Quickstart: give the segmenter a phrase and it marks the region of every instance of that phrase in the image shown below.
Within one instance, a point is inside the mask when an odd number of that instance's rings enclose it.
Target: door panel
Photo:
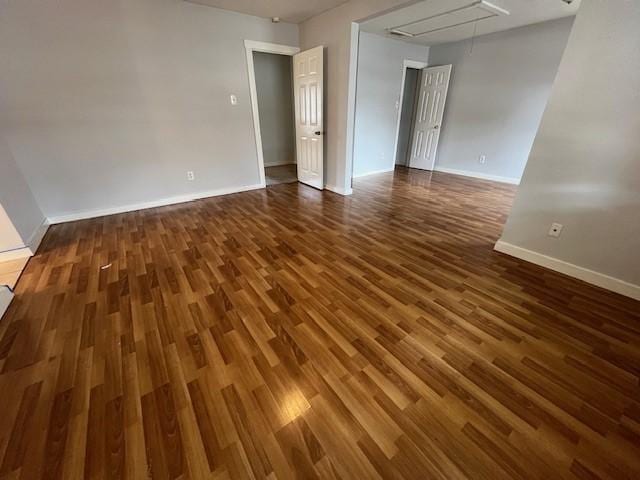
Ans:
[[[452,66],[448,65],[439,67],[429,67],[421,70],[416,112],[413,127],[411,155],[409,162],[409,167],[430,170],[434,170],[439,139]]]
[[[322,190],[324,186],[323,174],[324,170],[323,139],[324,135],[323,114],[323,46],[318,47],[294,55],[294,90],[298,181]]]

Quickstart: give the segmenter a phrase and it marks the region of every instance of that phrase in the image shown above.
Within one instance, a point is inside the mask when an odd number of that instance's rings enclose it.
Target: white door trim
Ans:
[[[426,62],[406,59],[403,62],[403,66],[405,69],[408,68],[421,69],[426,68],[430,65]]]
[[[352,188],[353,180],[353,163],[355,143],[356,98],[359,55],[359,44],[360,28],[359,24],[355,22],[351,22],[350,34],[349,55],[347,92],[347,110],[345,138],[345,155],[344,186],[337,185],[332,187],[326,186],[331,190],[344,195],[351,195],[353,192]]]
[[[405,85],[407,68],[422,69],[428,67],[428,63],[414,60],[404,59],[403,61],[401,87],[397,114],[395,137],[394,147],[393,162],[390,167],[392,170],[395,169],[397,158],[397,150],[399,138],[399,130],[400,126]]]
[[[246,54],[249,83],[251,106],[255,136],[256,150],[258,161],[260,183],[261,187],[265,187],[266,185],[262,144],[259,115],[257,92],[253,56],[253,52],[258,52],[278,54],[292,56],[300,51],[299,47],[290,46],[265,42],[248,40],[244,40]]]

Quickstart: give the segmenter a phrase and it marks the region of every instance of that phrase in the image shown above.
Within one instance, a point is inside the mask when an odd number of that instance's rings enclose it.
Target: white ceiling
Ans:
[[[575,15],[581,0],[575,0],[570,6],[561,0],[487,0],[494,5],[508,11],[510,15],[498,16],[414,37],[402,37],[389,34],[388,29],[404,25],[472,4],[475,0],[425,0],[369,20],[361,24],[361,30],[417,44],[432,45],[462,40],[470,38],[475,35],[487,34],[554,19]],[[425,23],[426,27],[421,30],[415,27],[414,31],[425,31],[437,27],[465,21],[469,18],[461,14],[455,22],[450,15],[445,22],[443,17],[437,17]],[[400,29],[410,30],[412,26]]]
[[[191,2],[246,14],[267,18],[279,17],[282,21],[292,23],[300,23],[314,16],[347,2],[349,0],[184,0]]]

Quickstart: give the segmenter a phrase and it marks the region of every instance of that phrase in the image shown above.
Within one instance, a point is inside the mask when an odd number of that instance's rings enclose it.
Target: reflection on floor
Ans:
[[[265,167],[266,186],[287,183],[293,183],[297,182],[297,169],[296,164],[288,164],[286,165],[275,166],[269,167]]]

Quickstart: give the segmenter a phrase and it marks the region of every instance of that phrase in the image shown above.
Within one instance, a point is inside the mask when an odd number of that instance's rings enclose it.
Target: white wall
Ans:
[[[22,248],[31,242],[45,219],[44,215],[38,206],[34,197],[21,172],[15,163],[12,153],[2,135],[0,133],[0,252]]]
[[[300,42],[303,50],[322,45],[325,47],[325,164],[325,183],[331,188],[347,194],[350,189],[352,168],[355,86],[357,59],[357,27],[352,23],[388,8],[407,3],[407,0],[352,0],[344,4],[307,20],[300,25]]]
[[[260,122],[260,127],[264,161],[265,166],[281,165],[295,163],[295,130],[293,113],[292,66],[291,56],[280,55],[258,52],[254,52],[254,65]]]
[[[75,212],[97,210],[213,190],[251,186],[260,183],[250,104],[244,38],[297,46],[299,27],[176,0],[22,0],[0,4],[0,127],[16,160],[46,216],[58,216]],[[238,106],[232,106],[228,100],[231,93],[238,95]],[[186,173],[194,170],[197,180],[188,183]]]
[[[583,0],[578,14],[514,204],[502,237],[503,242],[535,253],[533,261],[542,262],[542,255],[627,282],[626,286],[580,269],[573,272],[592,282],[604,282],[609,287],[640,297],[640,119],[640,28],[640,2],[630,1]],[[552,221],[565,225],[561,237],[556,239],[546,235]],[[556,262],[555,269],[564,268]],[[521,250],[516,255],[527,254]]]
[[[396,133],[400,111],[399,104],[402,91],[403,61],[408,60],[427,62],[429,58],[429,48],[368,33],[360,32],[357,80],[353,169],[353,175],[358,176],[394,168],[394,161]]]
[[[521,178],[571,30],[573,18],[565,18],[478,37],[473,42],[469,40],[431,47],[430,65],[454,64],[435,169],[445,168],[504,178],[516,183]],[[479,157],[486,154],[486,163],[480,164]]]

